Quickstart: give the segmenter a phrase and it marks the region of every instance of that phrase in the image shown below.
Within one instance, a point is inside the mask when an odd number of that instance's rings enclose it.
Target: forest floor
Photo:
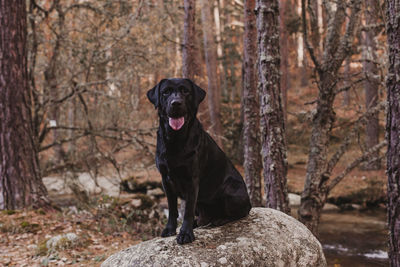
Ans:
[[[139,208],[136,202],[138,195],[125,193],[118,199],[105,196],[93,198],[86,206],[66,204],[61,211],[46,212],[42,210],[20,211],[1,211],[0,216],[0,266],[99,266],[110,255],[125,248],[159,235],[162,228],[166,221],[164,211],[166,207],[165,198],[161,196],[149,198],[143,197]],[[383,207],[383,202],[385,191],[385,174],[383,169],[378,171],[364,171],[356,168],[332,193],[331,202],[340,205],[354,203],[361,208],[368,208],[370,204]],[[289,161],[288,186],[291,193],[300,193],[303,189],[306,165],[303,158],[292,157]],[[53,247],[46,246],[46,242],[52,238],[61,235],[61,242]],[[159,176],[155,170],[151,170],[149,174],[152,181],[159,181]],[[78,238],[72,241],[65,238],[66,233],[74,233]],[[344,168],[343,164],[337,172]],[[238,169],[242,172],[240,165]]]
[[[104,199],[97,203],[96,207],[92,206],[85,209],[78,209],[74,206],[63,208],[63,211],[44,212],[43,210],[19,211],[1,211],[0,216],[0,266],[16,266],[20,267],[27,266],[99,266],[110,255],[122,249],[159,235],[161,227],[165,222],[164,215],[160,216],[157,212],[146,210],[139,210],[129,218],[126,211],[121,210],[122,204],[110,199]],[[53,242],[54,246],[47,247],[46,243],[58,236],[62,238]],[[69,239],[66,234],[75,235],[75,239]],[[158,209],[153,206],[154,211]]]

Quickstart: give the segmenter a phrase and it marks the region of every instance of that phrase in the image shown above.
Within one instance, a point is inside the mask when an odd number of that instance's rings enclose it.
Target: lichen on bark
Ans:
[[[279,2],[276,0],[258,0],[255,9],[257,20],[258,42],[258,70],[260,101],[260,122],[262,149],[262,158],[266,200],[266,206],[272,208],[288,213],[290,212],[287,194],[287,169],[286,150],[285,125],[281,99],[280,82],[280,62],[279,39]]]

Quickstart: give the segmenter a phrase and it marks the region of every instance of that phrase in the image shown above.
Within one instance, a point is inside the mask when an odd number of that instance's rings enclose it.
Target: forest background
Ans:
[[[3,244],[9,245],[11,240],[32,240],[31,250],[24,252],[17,250],[1,263],[11,265],[19,261],[34,261],[44,265],[59,262],[74,264],[85,262],[99,262],[112,252],[107,249],[114,244],[110,234],[120,243],[115,250],[159,234],[165,217],[163,210],[166,204],[159,190],[160,179],[154,165],[155,139],[158,122],[156,112],[146,97],[146,92],[164,77],[189,77],[208,92],[208,99],[203,102],[198,115],[203,124],[245,176],[249,186],[259,191],[259,195],[252,193],[252,202],[262,206],[268,205],[268,181],[261,171],[265,155],[258,155],[258,165],[250,168],[259,171],[257,181],[251,180],[242,166],[248,155],[247,135],[245,121],[248,80],[244,79],[248,68],[260,69],[261,63],[245,64],[247,35],[245,5],[252,1],[228,0],[198,1],[193,13],[192,36],[187,40],[188,6],[195,1],[157,0],[143,1],[27,0],[27,26],[28,76],[32,99],[31,104],[33,132],[40,165],[40,174],[47,188],[51,200],[61,211],[56,215],[38,211],[16,211],[6,208],[1,217],[1,230],[8,235]],[[321,212],[325,203],[335,204],[338,209],[355,209],[386,208],[385,152],[384,145],[387,50],[385,27],[385,7],[383,1],[315,1],[279,0],[279,49],[278,98],[285,137],[284,185],[283,202],[288,202],[287,192],[303,196],[298,215],[292,209],[292,215],[297,216],[317,235]],[[65,251],[45,246],[50,237],[43,216],[51,222],[52,235],[87,227],[79,243],[66,243]],[[261,123],[258,153],[265,150],[266,126]],[[267,102],[255,95],[255,115]],[[187,48],[193,62],[187,67]],[[290,208],[282,206],[274,207],[290,213]],[[326,157],[312,157],[322,152]],[[314,140],[316,135],[322,136],[321,140]]]

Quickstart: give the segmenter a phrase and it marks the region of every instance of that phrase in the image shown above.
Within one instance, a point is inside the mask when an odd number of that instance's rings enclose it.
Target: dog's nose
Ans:
[[[182,100],[178,99],[175,99],[171,101],[171,105],[174,107],[178,107],[178,106],[182,105]]]

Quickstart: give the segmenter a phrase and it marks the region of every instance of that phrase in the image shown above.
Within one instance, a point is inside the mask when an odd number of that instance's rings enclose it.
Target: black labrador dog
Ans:
[[[249,213],[251,206],[245,183],[241,175],[215,142],[204,130],[196,116],[200,102],[205,98],[206,92],[189,79],[174,78],[161,80],[156,86],[147,92],[148,99],[153,103],[158,110],[159,120],[159,128],[157,134],[156,165],[162,176],[162,183],[168,200],[169,212],[168,223],[160,236],[164,237],[176,235],[178,211],[177,204],[177,196],[186,201],[183,223],[177,238],[177,243],[182,244],[191,242],[195,239],[192,227],[211,224],[217,226],[245,217]]]

